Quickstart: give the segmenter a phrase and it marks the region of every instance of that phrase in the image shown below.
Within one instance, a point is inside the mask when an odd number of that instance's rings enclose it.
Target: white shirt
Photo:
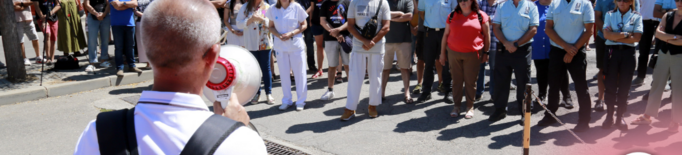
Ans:
[[[296,29],[300,28],[300,23],[304,22],[308,16],[304,9],[299,3],[293,2],[286,8],[282,7],[277,9],[275,5],[270,6],[270,7],[266,13],[265,16],[273,22],[277,31],[281,34],[291,32]],[[274,50],[278,52],[299,52],[305,50],[306,45],[304,41],[301,33],[294,35],[290,40],[283,41],[278,38],[274,38]]]
[[[205,120],[213,114],[205,104],[199,95],[169,92],[143,91],[139,101],[169,103],[169,105],[153,104],[141,103],[136,106],[134,114],[136,137],[139,154],[180,154],[185,145],[193,134]],[[214,154],[267,154],[265,145],[261,137],[254,131],[246,127],[240,127],[230,134],[218,148]],[[100,155],[97,137],[95,120],[90,122],[81,135],[74,152],[75,155]]]
[[[247,10],[248,3],[244,3],[240,9],[240,11],[237,15],[237,28],[242,29],[243,31],[243,39],[242,44],[247,50],[252,51],[270,50],[272,47],[272,36],[269,30],[269,21],[265,15],[270,5],[264,3],[260,3],[258,9],[253,9],[247,15],[243,12]],[[266,18],[264,22],[256,22],[247,24],[248,19],[255,15]]]
[[[381,24],[382,20],[391,20],[390,11],[391,11],[388,2],[385,0],[354,0],[350,2],[347,14],[348,18],[355,18],[356,24],[361,30],[365,25],[376,14],[378,6],[382,8],[378,11],[380,11],[377,16],[378,25],[377,28],[377,33],[382,29],[383,25]],[[385,42],[385,38],[383,38],[378,42],[368,51],[362,48],[363,43],[355,37],[361,37],[356,35],[353,40],[353,52],[367,53],[374,54],[380,54],[384,52],[380,46],[383,46]],[[348,25],[348,28],[356,28],[352,25]],[[382,2],[381,6],[378,5]]]
[[[654,19],[653,13],[655,4],[655,0],[643,0],[645,1],[640,1],[641,3],[641,10],[640,14],[642,15],[644,21],[645,20],[650,20],[652,19],[659,20],[661,19],[655,18]]]

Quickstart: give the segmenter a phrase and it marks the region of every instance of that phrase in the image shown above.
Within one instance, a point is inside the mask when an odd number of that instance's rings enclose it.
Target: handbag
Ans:
[[[366,23],[365,24],[363,28],[361,30],[356,24],[355,27],[360,30],[361,37],[363,37],[367,39],[372,39],[376,36],[377,32],[377,27],[378,29],[379,22],[377,18],[378,14],[380,11],[383,1],[384,0],[380,0],[377,10],[374,16]]]

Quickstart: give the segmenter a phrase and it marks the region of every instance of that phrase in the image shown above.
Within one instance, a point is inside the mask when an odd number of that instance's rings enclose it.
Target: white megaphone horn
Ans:
[[[212,102],[219,101],[222,107],[226,107],[233,91],[238,98],[239,104],[243,105],[249,102],[255,95],[260,87],[262,75],[258,62],[250,52],[243,48],[232,45],[221,46],[218,60],[217,60],[210,78],[203,90],[204,96]]]

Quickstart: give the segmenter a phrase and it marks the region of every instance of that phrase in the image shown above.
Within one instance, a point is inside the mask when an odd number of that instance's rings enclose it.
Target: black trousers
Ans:
[[[635,48],[627,46],[607,46],[607,51],[605,56],[606,60],[604,73],[606,77],[605,84],[606,87],[605,92],[605,102],[607,106],[607,116],[613,116],[615,106],[617,106],[616,117],[621,118],[627,109],[632,77],[633,77],[635,65]]]
[[[510,53],[501,43],[498,43],[497,47],[502,50],[497,51],[495,61],[494,78],[495,85],[493,93],[494,105],[499,110],[507,107],[509,96],[512,73],[514,73],[516,78],[516,82],[518,86],[516,90],[516,95],[519,111],[521,111],[522,103],[525,97],[525,86],[530,80],[531,52],[532,48],[530,43],[519,47],[514,53]]]
[[[558,110],[560,100],[559,96],[559,92],[564,82],[568,77],[565,71],[568,71],[575,84],[575,90],[578,98],[579,108],[579,123],[588,123],[591,118],[591,101],[586,80],[586,69],[587,65],[585,48],[580,48],[578,53],[575,55],[570,63],[565,63],[564,58],[566,51],[562,49],[552,46],[549,56],[550,56],[549,85],[548,104],[547,106],[550,111],[546,112],[545,117],[550,117],[549,112],[554,113]]]
[[[306,45],[307,53],[307,59],[308,69],[311,71],[316,71],[318,70],[315,63],[316,56],[315,58],[314,41],[314,36],[312,35],[312,31],[309,27],[308,29],[304,30],[304,41]],[[321,68],[323,67],[319,66],[317,66]]]
[[[428,95],[433,91],[431,90],[434,80],[434,75],[432,71],[435,67],[435,63],[438,59],[440,55],[440,51],[442,38],[444,34],[444,28],[439,31],[435,31],[434,29],[429,29],[425,31],[423,43],[423,49],[422,54],[424,58],[423,59],[425,63],[425,70],[424,68],[422,95]],[[451,80],[451,75],[450,75],[448,63],[446,62],[445,66],[443,66],[442,74],[443,80],[443,87],[450,88]]]
[[[647,71],[647,65],[649,58],[650,50],[652,45],[651,41],[654,35],[656,27],[659,25],[659,21],[649,20],[644,20],[643,23],[643,33],[639,42],[639,53],[637,69],[637,77],[640,78],[645,78]]]
[[[548,82],[550,74],[549,73],[549,68],[550,70],[549,64],[550,60],[548,59],[542,59],[540,60],[534,60],[535,67],[537,71],[536,76],[539,92],[538,97],[546,97],[547,93],[547,89],[549,84]],[[569,82],[568,78],[564,78],[566,79],[562,81],[561,88],[561,93],[564,99],[565,98],[569,98],[571,97],[568,87],[569,89]],[[566,72],[565,71],[563,76],[568,76]]]

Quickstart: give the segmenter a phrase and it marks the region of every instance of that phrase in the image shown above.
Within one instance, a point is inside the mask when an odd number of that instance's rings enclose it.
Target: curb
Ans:
[[[153,70],[146,70],[141,73],[126,73],[122,78],[115,75],[99,78],[87,80],[71,82],[47,86],[32,86],[28,88],[15,90],[4,92],[0,92],[0,106],[5,105],[34,100],[71,94],[86,91],[102,88],[124,85],[152,80],[153,78]]]

